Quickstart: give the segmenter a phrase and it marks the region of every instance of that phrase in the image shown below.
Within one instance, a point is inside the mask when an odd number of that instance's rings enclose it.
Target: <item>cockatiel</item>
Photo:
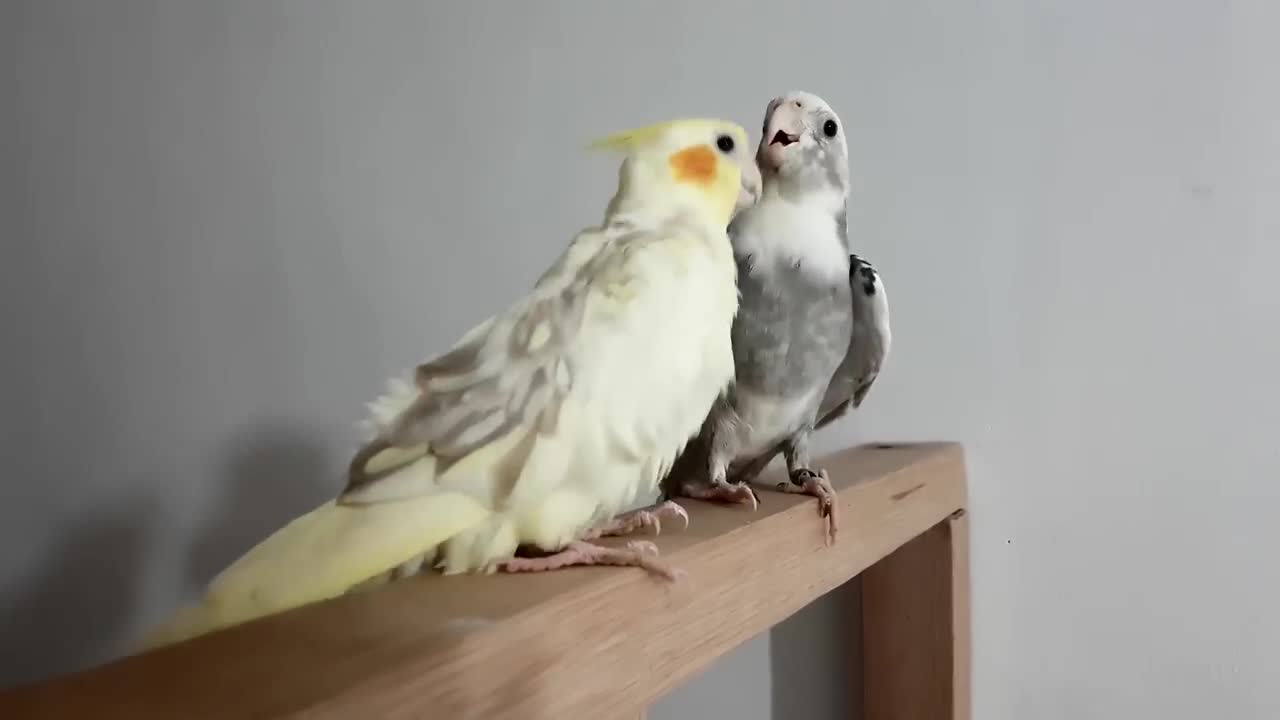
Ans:
[[[370,406],[373,437],[351,460],[347,485],[340,495],[278,531],[214,578],[203,600],[152,635],[150,645],[171,642],[345,593],[355,587],[417,572],[425,562],[446,573],[546,570],[573,565],[636,565],[669,575],[651,543],[635,541],[623,550],[590,543],[600,535],[623,535],[669,517],[688,518],[674,502],[619,517],[619,510],[652,491],[734,376],[730,326],[737,307],[736,269],[726,227],[734,213],[757,200],[761,184],[744,129],[732,122],[689,118],[623,132],[595,144],[623,153],[618,185],[601,225],[581,231],[526,297],[467,332],[450,351],[419,366]],[[550,556],[515,557],[519,546],[537,548]]]
[[[871,264],[849,253],[846,216],[848,188],[847,146],[839,117],[820,96],[796,91],[774,99],[768,105],[757,157],[765,186],[759,203],[737,216],[729,228],[739,271],[740,307],[732,329],[737,379],[731,391],[716,402],[697,439],[686,448],[663,483],[666,498],[682,496],[722,501],[758,502],[749,484],[780,451],[786,459],[790,480],[777,489],[818,496],[831,540],[837,528],[833,491],[824,470],[812,467],[809,449],[810,433],[861,404],[886,358],[890,343],[888,306],[883,286]]]

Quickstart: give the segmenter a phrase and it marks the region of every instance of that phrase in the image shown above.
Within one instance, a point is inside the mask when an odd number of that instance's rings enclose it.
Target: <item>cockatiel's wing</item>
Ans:
[[[846,356],[833,376],[820,405],[816,427],[820,428],[841,417],[851,409],[859,407],[876,379],[888,355],[891,338],[888,301],[883,283],[878,273],[870,263],[856,255],[850,254],[849,277],[853,315],[853,327]]]
[[[356,453],[350,464],[347,484],[338,502],[346,504],[385,502],[439,489],[429,478],[393,474],[430,454],[435,462],[433,477],[445,473],[453,463],[520,429],[547,428],[554,425],[574,379],[575,365],[580,361],[572,352],[580,337],[587,300],[600,286],[626,281],[626,272],[612,244],[618,234],[596,229],[579,234],[564,254],[537,282],[529,296],[469,331],[448,353],[415,368],[411,383],[392,380],[387,393],[370,406],[375,437]]]

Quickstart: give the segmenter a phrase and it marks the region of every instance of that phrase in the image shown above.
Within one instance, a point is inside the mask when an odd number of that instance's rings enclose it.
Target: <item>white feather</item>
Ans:
[[[756,264],[768,265],[773,262],[792,262],[803,260],[802,269],[823,280],[834,280],[846,275],[848,267],[848,251],[840,235],[835,218],[830,212],[814,210],[810,202],[799,203],[774,195],[765,198],[760,204],[746,211],[736,223],[733,239],[734,248],[739,255],[752,255]],[[826,200],[812,192],[812,204],[826,205]]]

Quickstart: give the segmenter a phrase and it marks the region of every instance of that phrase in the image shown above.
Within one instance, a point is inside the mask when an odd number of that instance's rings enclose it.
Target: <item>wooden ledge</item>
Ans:
[[[815,499],[762,490],[760,511],[688,501],[690,528],[668,527],[656,540],[664,558],[689,576],[672,586],[631,568],[582,568],[524,576],[424,577],[284,613],[170,647],[0,694],[0,718],[238,718],[513,718],[636,718],[651,701],[690,679],[717,658],[921,536],[869,587],[864,585],[866,612],[884,614],[863,640],[868,664],[878,666],[867,687],[868,718],[967,718],[967,585],[962,544],[925,542],[929,534],[963,516],[966,494],[963,452],[955,443],[927,443],[890,446],[865,446],[830,454],[823,461],[839,494],[841,531],[834,546],[826,547]],[[894,710],[901,694],[920,707],[908,713]],[[908,602],[914,614],[894,619],[895,608]],[[776,473],[761,480],[765,488],[782,476]],[[912,601],[926,587],[930,598]]]

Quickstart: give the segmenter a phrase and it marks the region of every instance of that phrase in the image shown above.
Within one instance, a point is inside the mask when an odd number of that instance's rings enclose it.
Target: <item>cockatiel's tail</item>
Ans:
[[[350,462],[347,486],[338,496],[278,531],[220,574],[201,601],[151,636],[151,644],[171,642],[347,592],[356,586],[415,572],[426,562],[448,573],[491,572],[513,557],[520,544],[559,552],[654,487],[734,376],[730,329],[737,306],[736,271],[726,229],[735,211],[753,203],[761,188],[743,128],[731,122],[697,119],[668,122],[613,135],[594,145],[624,154],[618,186],[602,225],[581,231],[526,297],[470,330],[446,353],[417,367],[407,378],[390,380],[387,392],[369,406],[372,436]]]
[[[331,501],[298,518],[263,541],[212,580],[201,602],[183,610],[143,640],[143,648],[169,644],[261,616],[342,595],[361,581],[352,578],[375,579],[406,560],[406,548],[420,548],[476,523],[488,512],[472,499],[462,495],[433,496],[425,495],[395,503],[384,503],[354,512]]]

